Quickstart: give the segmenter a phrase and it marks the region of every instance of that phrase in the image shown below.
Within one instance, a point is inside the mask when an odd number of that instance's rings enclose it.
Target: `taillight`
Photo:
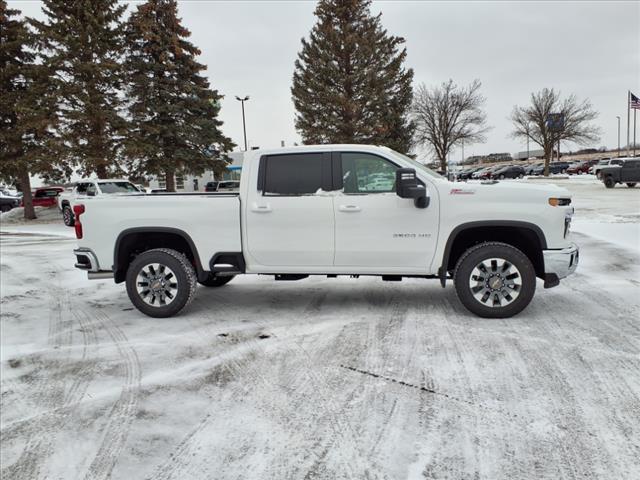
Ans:
[[[78,204],[73,207],[75,232],[77,239],[83,239],[83,232],[82,225],[80,219],[80,215],[85,212],[85,206],[82,204]]]

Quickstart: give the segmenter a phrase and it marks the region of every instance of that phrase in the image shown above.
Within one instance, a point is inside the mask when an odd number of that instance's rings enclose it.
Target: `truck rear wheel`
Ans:
[[[635,187],[637,183],[635,182],[627,182],[626,184],[629,188],[633,188]]]
[[[74,226],[75,221],[74,220],[74,216],[70,206],[68,205],[64,205],[62,213],[63,217],[63,221],[66,226]]]
[[[158,318],[163,318],[173,316],[179,312],[191,302],[194,296],[197,284],[196,274],[193,267],[187,258],[183,254],[171,249],[160,248],[146,251],[136,257],[129,266],[126,276],[126,285],[128,296],[135,307],[147,316]]]
[[[460,257],[454,272],[454,282],[457,295],[463,305],[471,312],[481,317],[490,318],[508,318],[521,312],[530,302],[535,292],[536,284],[536,277],[534,268],[529,258],[518,249],[508,244],[497,242],[488,242],[471,247]]]
[[[610,176],[608,176],[604,178],[604,184],[606,188],[614,188],[616,183],[612,177]]]
[[[235,275],[227,276],[218,276],[210,275],[207,279],[203,281],[199,281],[200,284],[206,287],[220,287],[227,284],[233,279]]]

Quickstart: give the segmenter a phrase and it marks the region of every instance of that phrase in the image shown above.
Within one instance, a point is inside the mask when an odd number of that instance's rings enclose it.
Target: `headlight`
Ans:
[[[549,204],[552,206],[567,206],[571,204],[571,199],[569,198],[557,198],[553,197],[548,199]]]

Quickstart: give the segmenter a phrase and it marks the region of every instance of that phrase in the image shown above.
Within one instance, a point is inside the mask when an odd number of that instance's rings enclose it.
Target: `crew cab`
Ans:
[[[614,188],[616,184],[625,183],[630,188],[634,188],[639,181],[640,183],[640,158],[628,158],[630,159],[625,159],[623,163],[613,166],[603,167],[600,171],[600,177],[606,188]]]
[[[600,173],[603,168],[610,167],[620,166],[624,163],[624,159],[620,158],[616,158],[614,159],[601,159],[598,163],[594,165],[589,168],[589,173],[595,174],[598,179],[601,179],[601,173]]]
[[[151,195],[92,198],[75,206],[77,246],[75,267],[87,271],[89,278],[113,278],[116,283],[125,282],[130,300],[142,312],[153,317],[168,317],[181,311],[193,298],[197,283],[209,287],[221,287],[240,274],[271,275],[282,281],[300,280],[310,275],[337,276],[378,276],[387,281],[398,281],[406,277],[438,280],[443,287],[450,278],[463,305],[478,316],[502,318],[517,314],[530,303],[536,288],[536,277],[542,279],[545,287],[553,287],[577,268],[579,248],[567,238],[573,211],[568,191],[553,185],[535,185],[511,182],[451,183],[414,160],[385,147],[358,145],[321,145],[250,151],[245,156],[239,192]]]
[[[64,224],[70,226],[74,226],[74,217],[73,208],[77,201],[92,197],[107,195],[137,194],[140,195],[145,193],[132,183],[125,179],[101,179],[95,180],[86,179],[77,182],[71,191],[65,191],[58,194],[57,201],[58,207],[62,213]]]

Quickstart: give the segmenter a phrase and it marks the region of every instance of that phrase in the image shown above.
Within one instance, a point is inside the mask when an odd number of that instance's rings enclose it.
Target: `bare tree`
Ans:
[[[468,87],[459,87],[451,80],[433,88],[428,88],[423,84],[416,89],[412,107],[412,111],[416,125],[416,144],[427,147],[433,151],[440,163],[440,168],[445,172],[447,165],[447,156],[452,147],[462,144],[482,143],[486,140],[485,135],[489,129],[486,123],[486,115],[483,109],[485,98],[480,94],[481,82],[476,79]]]
[[[582,145],[593,143],[598,141],[600,137],[600,128],[589,123],[599,115],[592,107],[588,99],[579,102],[573,94],[561,101],[560,92],[553,89],[544,88],[541,92],[531,94],[531,105],[526,107],[515,106],[510,117],[515,129],[510,135],[514,138],[530,139],[544,149],[545,161],[544,175],[549,176],[549,164],[553,151],[554,145],[561,141],[567,141]],[[558,125],[558,129],[551,129],[548,120],[550,114],[560,114],[563,118],[563,124]]]

